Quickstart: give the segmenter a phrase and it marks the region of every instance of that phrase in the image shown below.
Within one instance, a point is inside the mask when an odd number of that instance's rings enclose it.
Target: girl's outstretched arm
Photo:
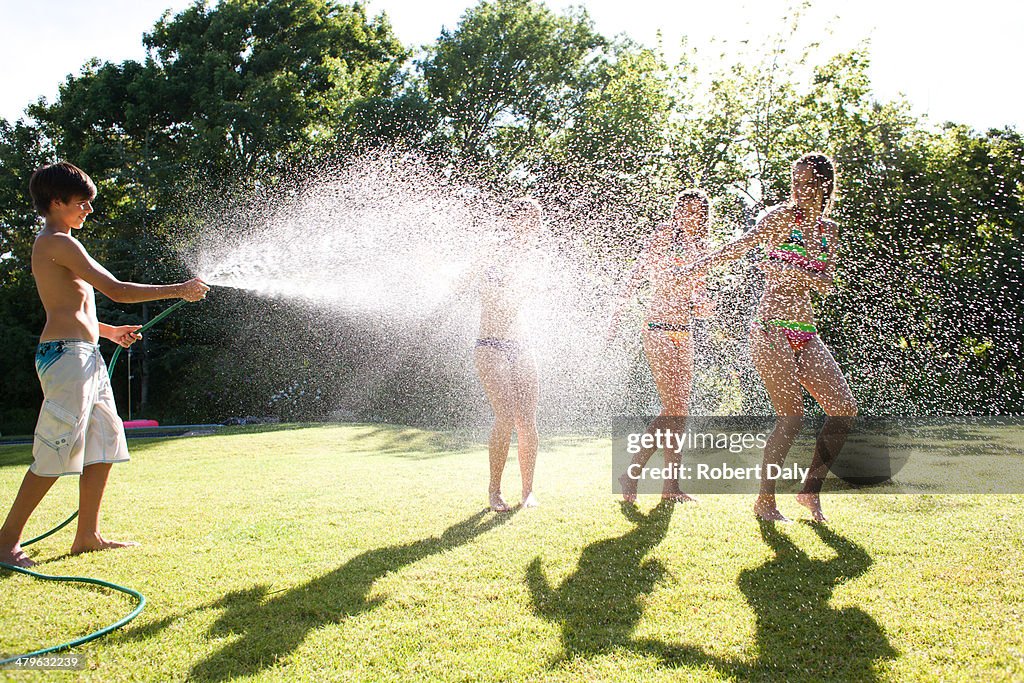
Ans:
[[[787,206],[780,206],[773,209],[760,219],[752,229],[713,252],[680,269],[681,274],[697,277],[705,273],[714,266],[737,259],[753,249],[763,244],[773,244],[781,241],[780,237],[790,225],[792,209]]]

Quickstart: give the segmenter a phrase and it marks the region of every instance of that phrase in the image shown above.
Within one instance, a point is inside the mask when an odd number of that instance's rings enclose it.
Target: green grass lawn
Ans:
[[[486,453],[482,443],[405,428],[373,425],[231,430],[207,437],[133,443],[133,463],[115,467],[104,505],[103,529],[111,537],[138,540],[140,548],[67,558],[72,532],[67,529],[30,548],[42,572],[100,577],[136,588],[148,597],[147,609],[124,630],[76,649],[89,659],[91,670],[58,677],[97,680],[347,680],[612,681],[747,680],[1024,680],[1024,496],[960,496],[832,495],[825,501],[832,525],[759,526],[750,512],[752,496],[705,496],[699,505],[657,505],[657,498],[642,499],[639,509],[622,507],[611,492],[609,439],[557,439],[543,441],[536,486],[543,507],[499,516],[485,511]],[[111,623],[130,609],[129,599],[102,589],[51,584],[0,571],[0,653],[35,649]],[[76,480],[59,481],[30,524],[30,536],[61,520],[77,503]],[[0,447],[0,504],[6,512],[30,458],[28,447]],[[506,497],[518,501],[518,473],[513,453],[506,475]],[[19,680],[53,678],[55,673],[5,673]],[[783,498],[782,511],[803,517],[792,498]]]

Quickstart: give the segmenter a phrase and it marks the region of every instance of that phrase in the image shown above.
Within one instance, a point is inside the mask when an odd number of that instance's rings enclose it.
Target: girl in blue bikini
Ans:
[[[838,233],[836,224],[826,218],[833,204],[836,182],[833,162],[824,154],[812,153],[800,157],[792,166],[792,196],[787,203],[771,208],[751,231],[684,270],[696,275],[719,263],[737,258],[758,246],[767,247],[768,257],[757,266],[765,273],[765,288],[750,333],[751,358],[764,383],[778,419],[764,450],[764,463],[781,465],[802,428],[804,388],[819,404],[828,417],[818,437],[811,468],[796,501],[808,508],[815,522],[826,521],[818,496],[829,465],[842,447],[858,407],[844,375],[817,332],[811,304],[811,290],[825,295],[832,287]],[[754,510],[759,519],[782,522],[789,520],[777,509],[774,480],[763,477]]]
[[[506,219],[510,240],[497,253],[472,268],[457,289],[466,289],[474,284],[478,287],[481,303],[480,327],[475,347],[475,363],[479,379],[495,414],[495,419],[489,441],[489,508],[497,513],[512,510],[500,491],[502,477],[514,431],[516,435],[522,487],[522,508],[533,508],[539,504],[532,488],[538,447],[537,411],[539,392],[537,365],[528,340],[528,326],[521,307],[531,292],[531,252],[536,248],[534,243],[543,224],[543,214],[538,202],[530,197],[512,201]]]

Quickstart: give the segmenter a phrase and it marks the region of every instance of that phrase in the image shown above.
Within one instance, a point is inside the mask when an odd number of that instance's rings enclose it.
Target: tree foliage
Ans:
[[[497,158],[501,162],[511,162],[531,152],[571,121],[582,98],[592,88],[598,51],[607,42],[595,32],[591,21],[582,9],[559,16],[532,0],[485,0],[468,10],[455,30],[445,29],[420,64],[426,88],[441,123],[440,134],[445,137],[454,153],[475,159]]]
[[[195,239],[199,226],[194,207],[259,186],[265,197],[295,169],[378,145],[404,145],[422,150],[453,173],[471,174],[500,189],[535,192],[577,214],[600,210],[615,216],[608,225],[625,226],[601,239],[628,244],[666,214],[675,191],[694,185],[711,192],[727,229],[748,226],[760,208],[787,199],[791,161],[806,151],[822,150],[836,159],[841,183],[834,214],[842,229],[837,289],[819,305],[821,329],[868,411],[883,412],[895,405],[926,411],[1020,412],[1024,407],[1024,377],[1017,324],[1024,312],[1018,293],[1024,272],[1019,247],[1024,221],[1024,139],[1012,128],[979,132],[954,123],[936,127],[914,115],[906,101],[880,102],[871,90],[866,45],[836,55],[796,48],[794,22],[744,56],[726,57],[715,67],[701,66],[692,51],[670,66],[659,51],[598,34],[584,10],[555,13],[536,0],[481,0],[417,58],[397,41],[385,16],[369,19],[363,5],[324,0],[224,0],[211,7],[200,1],[176,15],[164,14],[144,38],[148,58],[119,64],[90,62],[61,84],[56,102],[31,105],[26,120],[0,123],[0,374],[4,379],[0,430],[28,431],[40,400],[31,365],[32,344],[43,322],[27,260],[38,221],[27,199],[27,181],[34,167],[64,157],[85,168],[99,184],[100,198],[90,222],[89,249],[118,275],[132,280],[167,281],[187,274],[172,245]],[[234,412],[276,404],[289,418],[312,414],[312,397],[289,393],[315,365],[301,349],[287,356],[258,384],[218,353],[231,334],[215,305],[148,337],[143,355],[144,407],[157,415],[194,419],[222,417],[230,395]],[[101,299],[101,315],[113,322],[127,319],[128,311]],[[265,324],[289,324],[289,311],[272,311]],[[952,383],[973,384],[972,392],[942,392]]]

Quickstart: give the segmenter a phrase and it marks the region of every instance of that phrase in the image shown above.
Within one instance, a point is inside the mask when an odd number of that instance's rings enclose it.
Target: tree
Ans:
[[[914,116],[907,102],[878,102],[870,87],[867,46],[828,56],[794,46],[796,19],[745,58],[723,55],[721,68],[702,72],[690,55],[670,69],[659,54],[620,38],[613,44],[598,35],[582,9],[556,14],[534,0],[485,0],[467,11],[455,29],[444,31],[419,62],[411,62],[383,16],[369,21],[362,6],[322,0],[224,0],[212,8],[200,1],[177,16],[165,15],[144,39],[150,54],[144,62],[89,63],[62,84],[57,102],[29,107],[34,121],[0,122],[0,370],[4,378],[0,430],[30,430],[39,396],[28,359],[43,319],[31,283],[28,258],[37,222],[26,197],[28,175],[43,162],[68,157],[97,180],[101,195],[84,237],[90,250],[122,278],[166,282],[188,274],[180,253],[224,206],[257,205],[308,180],[325,161],[396,143],[424,151],[458,176],[500,191],[530,191],[543,198],[553,226],[573,226],[564,237],[631,249],[650,221],[665,215],[676,190],[697,185],[712,193],[723,230],[749,226],[760,207],[787,199],[791,161],[804,152],[821,149],[837,161],[840,188],[833,216],[840,224],[835,291],[816,305],[819,328],[845,371],[865,412],[1018,412],[1024,408],[1024,379],[1018,323],[1024,312],[1017,293],[1024,278],[1019,246],[1024,220],[1024,140],[1013,128],[980,133],[955,123],[937,127]],[[145,376],[152,389],[151,415],[194,418],[261,409],[296,382],[315,383],[316,350],[289,349],[270,370],[251,359],[228,370],[230,353],[215,351],[241,328],[259,336],[260,325],[302,325],[304,314],[252,297],[223,295],[146,335]],[[289,394],[289,416],[308,415],[339,377],[329,377],[315,394]],[[736,317],[716,331],[729,355],[746,342],[745,322]],[[725,303],[753,302],[756,278],[747,274],[722,293]],[[349,320],[338,331],[337,347],[359,346],[358,320]],[[100,298],[100,314],[115,323],[129,318],[128,311]],[[396,402],[382,393],[379,404],[396,415]]]
[[[361,4],[343,5],[327,0],[227,0],[210,9],[199,3],[173,18],[163,17],[144,41],[150,53],[150,64],[162,77],[152,95],[168,105],[167,115],[174,129],[165,132],[183,141],[191,159],[235,172],[250,173],[308,154],[322,144],[333,144],[344,131],[346,110],[368,98],[390,95],[397,84],[398,71],[408,55],[383,17],[369,21]]]
[[[551,201],[571,204],[571,212],[579,215],[600,215],[605,219],[593,225],[640,226],[669,212],[677,181],[668,151],[671,118],[674,102],[671,91],[671,76],[664,62],[654,51],[626,43],[616,46],[612,57],[601,65],[594,78],[597,85],[584,94],[572,123],[548,139],[546,177],[538,184],[547,190]],[[604,240],[621,243],[637,237],[635,231],[617,232]]]
[[[26,195],[30,174],[45,160],[45,145],[37,129],[22,120],[12,124],[0,118],[0,433],[31,433],[41,399],[41,393],[33,372],[32,353],[45,317],[38,302],[30,270],[30,253],[39,220]]]
[[[514,163],[570,122],[582,97],[592,86],[604,39],[596,33],[585,11],[581,9],[559,16],[533,0],[484,0],[466,12],[454,32],[445,29],[420,65],[430,99],[443,124],[441,134],[447,139],[454,154],[477,160],[496,159],[501,163]]]
[[[189,243],[203,224],[202,212],[221,197],[250,196],[254,188],[271,188],[300,162],[310,164],[351,144],[357,131],[371,128],[367,103],[390,101],[402,84],[399,71],[407,56],[384,17],[369,21],[361,4],[345,5],[327,0],[226,0],[210,8],[200,1],[176,16],[164,15],[144,40],[150,55],[144,63],[129,61],[118,64],[91,62],[61,85],[57,102],[30,106],[48,160],[66,157],[84,168],[96,181],[101,195],[87,232],[90,251],[122,278],[143,281],[174,281],[188,275],[179,248]],[[149,388],[151,353],[159,349],[159,337],[174,340],[174,322],[168,322],[167,334],[148,335],[143,341],[143,404]],[[125,318],[123,308],[100,298],[99,313],[115,323]],[[150,306],[142,305],[142,320],[148,319]],[[17,168],[26,178],[34,166]]]

